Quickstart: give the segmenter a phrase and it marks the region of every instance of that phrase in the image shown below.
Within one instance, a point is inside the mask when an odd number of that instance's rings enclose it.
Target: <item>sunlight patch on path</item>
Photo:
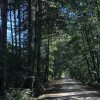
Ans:
[[[98,92],[90,89],[86,89],[85,86],[84,87],[81,83],[71,79],[63,79],[56,81],[56,83],[54,87],[47,93],[39,97],[40,99],[37,100],[100,100],[100,96],[99,98],[100,94]]]
[[[95,91],[84,91],[80,92],[76,92],[64,93],[55,93],[51,94],[53,93],[49,94],[45,94],[47,98],[48,97],[55,97],[68,96],[74,96],[72,95],[76,96],[75,95],[88,94],[93,94],[98,92]]]

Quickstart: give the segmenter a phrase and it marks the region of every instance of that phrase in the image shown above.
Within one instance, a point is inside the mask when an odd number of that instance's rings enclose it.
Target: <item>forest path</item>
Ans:
[[[68,79],[63,79],[57,80],[54,86],[50,89],[46,91],[43,95],[38,98],[38,100],[100,100],[100,94],[98,92],[87,86],[84,86],[81,84],[82,83],[75,80],[67,78]]]

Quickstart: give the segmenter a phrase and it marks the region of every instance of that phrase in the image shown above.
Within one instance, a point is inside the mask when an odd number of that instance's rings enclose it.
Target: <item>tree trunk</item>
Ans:
[[[14,41],[13,37],[13,33],[12,20],[12,16],[11,5],[10,7],[10,24],[11,32],[12,44],[12,51],[14,54],[14,47],[13,49],[14,45],[13,41]]]
[[[13,10],[14,14],[14,30],[15,36],[14,34],[15,38],[15,52],[17,55],[17,36],[16,27],[17,29],[16,24],[16,5],[14,3],[14,12]]]
[[[46,82],[48,84],[48,75],[49,75],[49,42],[50,42],[50,39],[49,39],[50,37],[49,37],[50,32],[49,31],[51,30],[48,28],[48,35],[47,35],[48,37],[47,38],[48,41],[47,42],[48,44],[47,44],[47,54],[46,54],[46,73],[45,73],[46,78],[45,78],[46,79]],[[48,26],[49,27],[49,26]]]
[[[32,70],[32,61],[33,63],[32,58],[32,54],[33,56],[32,51],[32,36],[33,38],[32,33],[32,19],[31,12],[32,14],[31,7],[31,0],[27,0],[28,4],[28,60],[27,64],[30,69]]]
[[[6,78],[7,80],[6,76],[7,77],[6,73],[7,75],[6,61],[6,56],[5,58],[6,53],[6,49],[7,37],[7,0],[3,0],[2,3],[1,16],[2,23],[1,26],[1,34],[0,38],[1,36],[0,42],[1,46],[0,44],[0,58],[1,56],[0,60],[3,60],[1,61],[0,61],[1,65],[0,63],[2,69],[0,75],[1,73],[0,78],[1,88],[0,88],[3,94],[6,88]]]
[[[18,21],[19,25],[18,23],[19,30],[18,28],[19,38],[19,55],[21,59],[21,24],[20,11],[20,4],[21,6],[20,0],[18,0]],[[30,1],[31,0],[29,0],[29,1]]]

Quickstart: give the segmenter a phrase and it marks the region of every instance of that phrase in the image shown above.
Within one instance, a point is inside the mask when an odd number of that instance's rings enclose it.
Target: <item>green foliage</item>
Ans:
[[[25,0],[23,2],[19,0],[10,0],[8,4],[9,4],[8,9],[8,19],[6,23],[10,23],[4,30],[8,31],[7,35],[0,35],[0,67],[0,81],[2,85],[6,84],[4,88],[14,87],[18,88],[22,87],[24,82],[27,77],[32,79],[34,76],[37,83],[36,91],[39,91],[38,87],[41,83],[41,86],[46,86],[54,81],[55,78],[57,78],[69,76],[73,78],[77,79],[85,83],[100,83],[100,27],[100,0],[44,0],[33,0],[35,1]],[[16,89],[11,89],[11,91],[7,93],[7,100],[24,100],[28,99],[28,94],[27,96],[26,90]],[[5,24],[5,20],[1,19],[0,20],[1,23],[2,21],[2,25]],[[1,43],[5,41],[6,39],[7,43]],[[10,38],[7,42],[8,35]],[[1,29],[0,27],[0,33],[2,30]],[[31,82],[32,86],[34,83]]]
[[[11,90],[7,91],[6,96],[6,100],[30,100],[29,94],[30,96],[30,90],[29,89],[23,90],[19,88],[20,89],[9,89]]]

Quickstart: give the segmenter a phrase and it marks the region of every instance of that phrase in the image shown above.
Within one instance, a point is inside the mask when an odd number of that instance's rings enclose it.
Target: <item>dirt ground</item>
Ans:
[[[76,81],[72,79],[66,78],[68,79],[63,79],[57,80],[55,85],[51,88],[47,90],[44,94],[39,97],[38,100],[100,100],[100,93],[99,93],[91,88],[87,86],[83,86],[81,83],[81,82]]]

